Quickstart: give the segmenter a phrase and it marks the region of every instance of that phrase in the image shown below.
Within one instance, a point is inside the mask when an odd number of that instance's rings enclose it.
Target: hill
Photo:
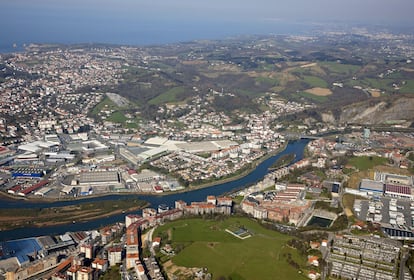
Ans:
[[[369,36],[345,34],[324,34],[315,36],[253,36],[217,41],[202,41],[160,46],[143,47],[135,50],[133,54],[125,58],[122,80],[119,84],[109,85],[100,90],[117,93],[137,105],[147,118],[155,118],[159,107],[167,104],[185,103],[196,95],[203,95],[212,90],[230,93],[236,97],[233,101],[223,100],[212,104],[212,109],[229,112],[240,111],[258,111],[255,100],[266,93],[275,93],[287,100],[313,103],[332,115],[341,123],[345,121],[374,123],[389,120],[408,119],[410,102],[404,103],[414,91],[414,66],[403,59],[406,55],[400,45],[408,43],[401,39],[397,43],[390,39],[376,40]],[[385,43],[393,49],[393,53],[384,58],[381,47]],[[401,99],[400,103],[390,103],[389,99],[383,102],[383,97],[399,98],[405,94],[407,99]],[[344,107],[347,110],[340,115],[334,109]],[[384,116],[379,116],[381,111],[385,111]],[[357,103],[356,107],[348,106]]]

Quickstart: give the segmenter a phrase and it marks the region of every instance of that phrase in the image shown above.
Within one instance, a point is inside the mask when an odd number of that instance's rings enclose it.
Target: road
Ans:
[[[150,251],[152,256],[156,255],[155,254],[155,252],[152,246],[153,234],[156,228],[157,227],[154,227],[150,229],[147,233],[145,237],[145,241],[146,247],[147,245]]]
[[[404,280],[405,278],[404,274],[405,270],[406,262],[408,260],[409,256],[409,252],[402,252],[402,255],[400,263],[399,272],[399,280]]]

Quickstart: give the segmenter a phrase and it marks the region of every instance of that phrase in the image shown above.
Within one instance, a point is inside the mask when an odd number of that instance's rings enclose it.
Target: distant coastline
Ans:
[[[151,25],[144,21],[133,25],[128,24],[120,25],[117,29],[122,29],[122,33],[115,30],[102,30],[102,26],[97,26],[92,29],[87,28],[83,35],[78,32],[73,32],[73,26],[62,26],[61,29],[69,32],[48,33],[41,29],[35,30],[29,34],[22,32],[8,32],[7,36],[3,36],[0,46],[0,53],[6,53],[21,52],[25,50],[25,45],[36,44],[42,45],[53,44],[69,45],[84,44],[95,45],[93,44],[104,45],[132,46],[139,47],[157,45],[176,44],[201,40],[221,40],[244,36],[268,36],[276,34],[293,35],[303,35],[311,33],[315,27],[308,24],[288,23],[281,22],[270,24],[267,22],[259,22],[251,23],[241,22],[237,25],[225,25],[221,22],[206,22],[188,23],[184,22],[171,24],[166,22],[151,22]],[[140,28],[140,24],[145,24],[145,29]],[[44,26],[47,23],[39,23]]]

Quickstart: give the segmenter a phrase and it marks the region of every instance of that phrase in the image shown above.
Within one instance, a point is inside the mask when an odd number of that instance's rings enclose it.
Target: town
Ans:
[[[249,246],[254,253],[253,241],[268,245],[272,252],[245,256],[263,264],[270,261],[305,279],[412,279],[414,253],[414,138],[411,87],[413,69],[410,58],[414,52],[408,36],[390,35],[337,37],[333,33],[318,37],[292,36],[245,39],[240,41],[176,44],[169,47],[141,47],[96,45],[76,46],[30,44],[23,53],[0,54],[0,194],[5,202],[0,211],[0,279],[220,279],[221,274],[231,273],[208,263],[224,252],[221,246]],[[367,49],[359,50],[369,53],[365,66],[342,50],[332,51],[329,46],[336,38],[348,49],[356,39],[380,46],[375,52]],[[317,41],[326,49],[326,56],[319,60],[305,50]],[[32,235],[29,229],[49,226],[50,234]],[[388,52],[390,63],[373,65],[384,52]],[[191,251],[207,264],[200,265],[193,257],[179,258]],[[204,201],[193,200],[194,192],[202,192]],[[16,238],[13,233],[26,229],[21,238]],[[400,40],[401,47],[393,49],[394,39]],[[229,51],[236,51],[239,57],[227,55]],[[69,230],[58,230],[61,225],[68,226]],[[210,252],[210,258],[204,259],[204,252]],[[250,262],[243,262],[250,271]],[[279,240],[270,245],[267,240]]]

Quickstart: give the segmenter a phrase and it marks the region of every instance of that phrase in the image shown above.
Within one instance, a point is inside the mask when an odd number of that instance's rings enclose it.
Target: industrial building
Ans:
[[[222,140],[220,141],[208,141],[196,142],[192,142],[177,144],[175,145],[181,150],[190,153],[198,153],[211,152],[223,150],[240,145],[237,142],[228,140]]]
[[[404,198],[411,199],[413,192],[414,191],[412,187],[404,185],[398,185],[386,184],[385,186],[385,190],[384,194],[391,197],[398,198]]]
[[[92,172],[84,172],[80,173],[79,178],[79,185],[100,185],[105,184],[109,185],[120,184],[121,180],[119,173],[116,171],[96,171]]]
[[[405,185],[412,186],[414,185],[413,180],[414,182],[413,176],[407,176],[403,175],[386,173],[380,172],[375,172],[374,177],[376,181],[380,181],[384,183],[392,184]]]
[[[367,192],[368,194],[377,195],[383,195],[384,191],[384,184],[380,181],[376,181],[368,179],[362,179],[361,184],[360,182],[359,190],[362,192]]]
[[[17,194],[21,196],[25,196],[33,192],[38,190],[43,187],[47,185],[50,182],[47,180],[43,180],[27,188],[21,189]]]
[[[48,163],[52,163],[65,162],[73,160],[75,157],[75,155],[70,153],[71,152],[46,152],[44,154],[46,158],[46,162]]]
[[[134,147],[124,147],[120,148],[120,155],[126,160],[135,165],[151,160],[175,151],[182,151],[190,154],[209,152],[215,152],[225,150],[234,147],[239,146],[238,142],[227,140],[214,141],[192,142],[172,141],[165,138],[155,137],[147,140],[142,146]]]
[[[25,239],[15,240],[3,242],[0,243],[0,260],[11,258],[15,258],[19,267],[27,263],[36,258],[38,254],[43,254],[43,248],[36,238],[29,238]]]
[[[35,238],[30,238],[0,242],[0,271],[6,272],[6,279],[41,279],[35,277],[41,272],[55,266],[59,263],[58,255],[63,252],[73,251],[76,245],[74,240],[68,235],[56,237],[42,236]]]
[[[155,180],[160,180],[162,176],[159,174],[153,171],[149,170],[141,170],[143,171],[138,174],[136,173],[130,175],[131,179],[136,182],[149,182]]]
[[[55,146],[58,146],[58,144],[54,142],[44,141],[34,141],[36,142],[32,142],[24,144],[18,146],[18,150],[31,153],[37,153],[43,150],[47,150]]]
[[[12,171],[12,177],[15,178],[37,178],[39,179],[43,177],[47,172],[46,170],[38,168],[17,168]]]
[[[125,148],[120,148],[119,152],[120,152],[121,157],[122,157],[129,162],[135,165],[138,165],[142,163],[157,157],[167,154],[170,150],[166,147],[157,147],[153,148],[139,147],[127,147]]]

